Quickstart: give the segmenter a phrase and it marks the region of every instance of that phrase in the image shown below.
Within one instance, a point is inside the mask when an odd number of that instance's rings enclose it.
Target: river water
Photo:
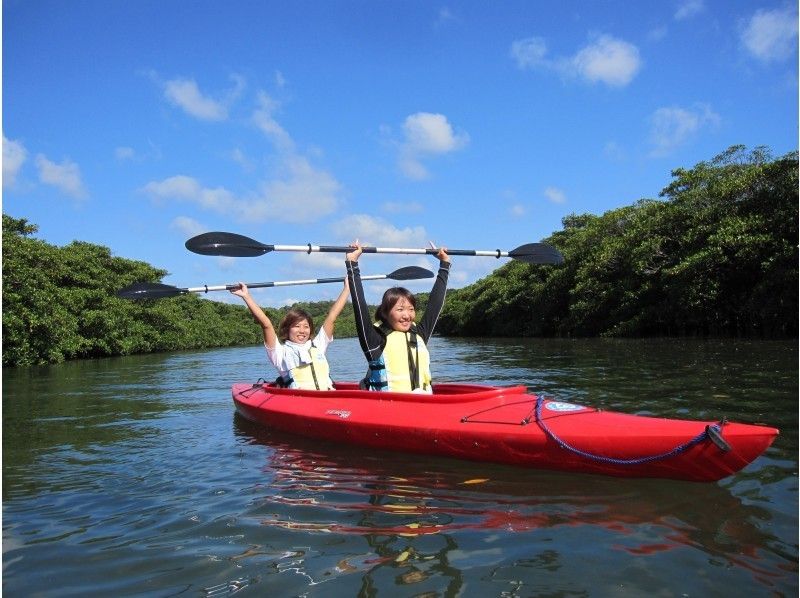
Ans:
[[[627,412],[671,417],[759,422],[781,428],[781,435],[762,457],[734,476],[712,484],[646,479],[622,479],[542,471],[370,450],[303,439],[260,428],[236,416],[230,396],[230,383],[274,377],[261,346],[86,361],[39,368],[3,369],[3,591],[9,596],[264,596],[504,596],[796,596],[798,592],[798,343],[677,340],[483,340],[434,338],[432,342],[435,380],[521,384],[567,401]],[[328,349],[335,380],[355,380],[364,370],[356,339],[340,339]]]

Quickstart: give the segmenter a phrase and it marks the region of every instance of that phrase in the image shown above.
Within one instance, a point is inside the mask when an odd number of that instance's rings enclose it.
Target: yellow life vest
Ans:
[[[308,390],[332,390],[329,365],[325,356],[312,342],[309,352],[312,360],[308,363],[304,363],[292,368],[287,376],[282,377],[282,386],[293,388]]]
[[[386,338],[386,343],[382,354],[378,359],[371,363],[367,383],[370,388],[378,390],[386,390],[394,392],[432,392],[431,383],[430,359],[429,352],[424,341],[413,329],[408,332],[389,330],[384,327],[380,329]]]

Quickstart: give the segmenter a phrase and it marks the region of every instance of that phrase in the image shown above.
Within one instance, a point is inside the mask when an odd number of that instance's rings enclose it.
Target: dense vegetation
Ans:
[[[512,261],[474,285],[450,293],[437,330],[442,335],[489,336],[702,336],[797,337],[798,319],[798,165],[796,152],[773,160],[763,147],[747,153],[742,146],[734,146],[708,163],[702,162],[691,169],[675,169],[673,182],[660,193],[664,200],[642,200],[632,205],[598,215],[571,215],[563,219],[563,229],[544,240],[559,248],[566,258],[562,266],[535,266]]]
[[[77,241],[63,247],[54,246],[32,237],[38,228],[23,219],[16,219],[3,214],[3,267],[2,300],[3,365],[29,365],[60,362],[71,359],[261,343],[261,332],[244,305],[231,305],[203,299],[195,295],[147,301],[132,301],[116,298],[116,291],[135,282],[159,282],[167,273],[145,263],[111,256],[109,248]],[[330,303],[302,304],[321,323]],[[337,324],[337,336],[347,331],[347,319],[345,313]],[[268,310],[268,314],[278,322],[285,310]],[[351,334],[354,326],[351,315]]]
[[[562,250],[566,262],[559,266],[538,266],[512,261],[470,287],[450,292],[436,331],[443,335],[488,336],[707,336],[797,337],[798,320],[798,165],[796,152],[773,160],[763,147],[748,153],[737,145],[709,162],[672,172],[674,180],[662,193],[663,200],[640,200],[635,204],[598,215],[571,215],[563,219],[563,228],[545,240]],[[261,332],[244,306],[219,303],[192,295],[138,302],[118,299],[114,292],[137,281],[159,282],[167,273],[143,262],[112,257],[108,248],[78,241],[58,248],[33,237],[37,226],[3,214],[3,365],[31,365],[72,359],[260,343]],[[353,312],[346,308],[337,322],[337,337],[354,335]],[[298,303],[321,325],[331,302]],[[265,310],[277,324],[287,308]],[[417,307],[422,311],[428,296],[422,293]]]

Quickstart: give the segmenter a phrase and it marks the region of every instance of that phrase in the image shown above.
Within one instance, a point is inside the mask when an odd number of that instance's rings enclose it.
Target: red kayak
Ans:
[[[237,411],[247,419],[287,432],[335,442],[344,442],[376,448],[548,469],[626,477],[650,477],[713,482],[737,472],[765,452],[780,431],[772,427],[725,422],[708,422],[659,418],[616,413],[528,394],[525,386],[499,387],[470,384],[434,384],[432,394],[374,392],[361,390],[353,383],[336,383],[336,391],[322,391],[275,388],[271,384],[236,384],[231,389]]]

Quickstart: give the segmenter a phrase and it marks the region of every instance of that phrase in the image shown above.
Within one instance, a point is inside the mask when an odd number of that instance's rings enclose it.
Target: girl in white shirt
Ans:
[[[320,330],[314,336],[314,327],[312,317],[302,309],[291,309],[282,320],[276,332],[269,318],[253,299],[245,283],[240,283],[240,288],[230,291],[243,299],[257,322],[261,325],[264,336],[264,343],[270,360],[279,372],[278,384],[291,388],[318,390],[330,390],[334,388],[325,354],[328,346],[332,341],[335,322],[345,305],[349,294],[348,282],[346,280],[342,291],[332,306]]]

